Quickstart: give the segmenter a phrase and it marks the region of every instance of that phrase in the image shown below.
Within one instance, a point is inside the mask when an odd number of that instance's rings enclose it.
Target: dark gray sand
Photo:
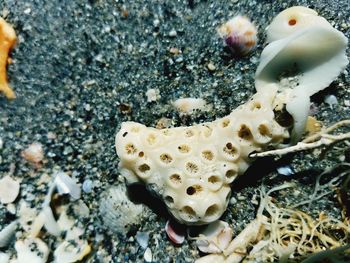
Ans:
[[[21,199],[39,207],[47,191],[47,185],[38,186],[40,177],[44,174],[51,176],[56,170],[62,170],[75,177],[82,183],[91,179],[93,191],[89,193],[83,193],[81,199],[89,208],[90,215],[86,217],[74,216],[86,230],[85,237],[91,244],[93,250],[86,262],[142,262],[144,251],[136,242],[134,236],[137,231],[147,232],[150,236],[149,247],[153,253],[153,262],[193,262],[199,255],[194,243],[186,240],[182,246],[175,246],[167,239],[164,227],[167,220],[167,214],[151,202],[145,218],[125,238],[110,234],[102,227],[98,208],[100,195],[112,184],[118,184],[118,159],[114,147],[114,136],[123,121],[132,120],[154,127],[161,117],[170,118],[172,126],[188,125],[212,120],[226,115],[254,94],[254,75],[265,40],[264,29],[279,12],[292,5],[303,5],[314,9],[349,38],[350,32],[349,16],[350,6],[348,1],[202,1],[195,0],[181,1],[93,1],[48,0],[44,1],[20,1],[2,0],[0,4],[0,14],[6,15],[6,20],[13,25],[18,37],[18,43],[11,55],[14,63],[8,67],[8,78],[18,97],[12,101],[0,96],[0,135],[3,145],[0,149],[0,178],[8,172],[11,164],[15,164],[14,178],[21,178],[21,192],[14,204],[18,204]],[[349,159],[349,150],[341,143],[337,149],[330,151],[322,160],[318,154],[302,153],[288,157],[284,162],[289,163],[297,174],[289,176],[278,175],[275,171],[268,173],[266,162],[258,164],[256,170],[234,183],[231,203],[223,219],[233,225],[236,234],[255,217],[257,205],[251,201],[264,175],[267,179],[265,183],[271,186],[287,181],[295,181],[297,190],[301,192],[295,201],[312,193],[316,176],[326,169]],[[258,27],[259,42],[256,50],[244,58],[237,60],[226,51],[216,32],[217,26],[237,14],[244,14],[251,18]],[[313,97],[316,118],[327,125],[350,117],[349,74],[345,72],[339,76],[329,88]],[[210,112],[196,112],[188,117],[181,117],[171,105],[171,101],[181,97],[201,97],[214,106]],[[37,171],[20,157],[20,151],[35,141],[42,143],[45,151],[45,164]],[[321,211],[339,217],[340,209],[335,196],[331,194],[315,203],[309,212],[316,217]],[[16,217],[8,212],[5,205],[0,204],[0,229]],[[148,89],[158,89],[161,97],[155,102],[148,102],[145,94]],[[331,94],[338,98],[338,103],[332,107],[324,102],[324,98]],[[171,47],[181,50],[181,54],[175,55],[168,51]],[[48,244],[52,244],[51,236],[42,237]],[[208,70],[207,63],[213,63],[215,70]],[[286,198],[293,199],[291,192],[285,191]]]

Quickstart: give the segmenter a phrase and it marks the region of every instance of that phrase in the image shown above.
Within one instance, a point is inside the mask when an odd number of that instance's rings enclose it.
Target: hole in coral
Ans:
[[[230,120],[228,119],[224,119],[222,122],[222,126],[223,128],[227,127],[230,123]]]
[[[270,132],[268,126],[264,124],[260,124],[258,127],[258,129],[259,133],[263,136],[269,136],[270,134]]]
[[[210,217],[212,217],[218,215],[219,211],[219,209],[218,205],[214,204],[214,205],[209,206],[206,211],[205,214],[205,216]]]
[[[206,150],[202,152],[202,157],[207,160],[212,161],[214,159],[214,155],[213,152],[209,150]]]
[[[128,143],[127,145],[126,143],[125,149],[127,154],[131,155],[136,153],[137,151],[137,149],[134,144],[130,143]]]
[[[182,182],[181,176],[178,174],[172,174],[170,177],[170,181],[174,183],[175,184],[181,184]]]
[[[190,146],[184,144],[179,146],[178,145],[178,149],[180,153],[186,153],[190,152],[190,148],[191,150]]]
[[[165,199],[166,204],[169,206],[173,204],[174,202],[174,201],[173,197],[169,196],[166,196]]]
[[[225,174],[226,177],[230,179],[235,177],[237,174],[237,172],[235,170],[231,169],[229,170],[227,170]]]
[[[189,206],[185,206],[182,208],[182,212],[186,214],[189,218],[192,218],[196,216],[196,214],[193,208]]]
[[[223,149],[224,153],[228,154],[229,156],[234,158],[237,157],[238,152],[236,148],[234,147],[232,143],[228,142]]]
[[[258,101],[253,101],[250,105],[250,110],[252,111],[261,109],[261,103]]]
[[[160,155],[160,159],[163,163],[167,164],[171,163],[173,159],[169,154],[165,153],[164,153]]]
[[[186,137],[190,137],[194,136],[194,132],[192,130],[188,129],[185,131],[185,135]]]
[[[222,182],[221,181],[219,176],[213,175],[214,176],[210,176],[208,179],[208,182],[214,184]]]
[[[150,145],[154,145],[156,142],[156,134],[152,134],[154,133],[150,134],[149,134],[146,140],[147,140],[148,144]]]
[[[188,162],[187,164],[186,162],[186,170],[191,173],[196,173],[200,170],[199,169],[198,165],[192,162]]]
[[[140,127],[135,126],[131,128],[131,131],[135,133],[138,133],[140,131]]]
[[[144,152],[142,151],[140,151],[138,155],[141,159],[144,155]]]
[[[239,131],[238,132],[238,136],[242,139],[246,140],[250,140],[252,139],[252,135],[251,131],[247,125],[243,124],[240,127]]]
[[[143,164],[138,167],[138,168],[140,172],[145,173],[151,169],[149,165],[147,164]]]
[[[203,189],[202,186],[198,185],[194,185],[189,187],[186,189],[186,192],[188,195],[192,195],[200,193]]]
[[[211,136],[212,132],[212,128],[211,128],[207,126],[203,126],[204,130],[203,128],[203,134],[205,138],[207,138]]]
[[[289,25],[292,26],[296,25],[297,22],[296,19],[290,19],[288,22]]]

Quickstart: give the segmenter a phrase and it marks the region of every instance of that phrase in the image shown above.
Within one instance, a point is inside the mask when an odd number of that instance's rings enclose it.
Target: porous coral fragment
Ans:
[[[16,35],[14,30],[11,25],[8,24],[4,19],[0,17],[0,92],[4,93],[5,96],[9,99],[13,99],[16,97],[14,92],[13,91],[10,87],[7,81],[6,68],[8,61],[8,54],[15,44],[16,40]]]
[[[180,222],[186,224],[204,224],[212,222],[218,219],[226,209],[230,193],[230,183],[247,169],[251,161],[249,157],[250,152],[263,150],[268,146],[277,145],[283,142],[289,135],[287,129],[279,125],[275,120],[275,115],[273,109],[273,101],[277,91],[272,88],[270,92],[258,93],[247,103],[235,110],[228,116],[210,123],[206,123],[193,126],[159,130],[132,122],[124,122],[116,137],[116,148],[121,160],[120,165],[121,171],[130,183],[142,181],[161,196],[173,216]]]

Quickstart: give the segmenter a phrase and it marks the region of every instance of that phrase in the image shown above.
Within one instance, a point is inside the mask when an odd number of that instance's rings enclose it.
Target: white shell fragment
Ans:
[[[49,249],[47,246],[41,239],[37,238],[28,238],[26,239],[17,241],[15,244],[15,248],[17,252],[17,263],[46,263],[48,258],[49,253]]]
[[[91,249],[90,245],[85,240],[81,240],[77,239],[78,240],[71,240],[62,242],[56,249],[54,252],[55,263],[67,263],[76,262],[81,260],[87,255],[90,253]]]
[[[35,143],[30,144],[26,149],[22,151],[22,157],[29,162],[35,165],[39,165],[42,161],[44,157],[44,154],[42,144],[38,142],[33,142]]]
[[[202,232],[200,234],[196,241],[196,244],[199,250],[205,253],[220,253],[224,251],[227,247],[232,239],[233,233],[232,229],[225,221],[218,220],[208,225],[206,229]]]
[[[7,247],[11,241],[15,234],[17,227],[18,222],[17,221],[13,221],[13,222],[3,228],[0,232],[0,248]],[[1,263],[1,260],[0,262]]]
[[[332,27],[330,23],[322,17],[318,16],[316,12],[306,7],[296,6],[287,9],[280,13],[271,23],[267,30],[268,39],[269,45],[263,50],[260,63],[256,72],[256,86],[257,92],[267,90],[272,85],[276,85],[280,87],[279,91],[283,92],[279,83],[284,72],[295,76],[297,80],[292,90],[286,96],[285,102],[287,111],[291,114],[294,120],[293,134],[293,141],[295,142],[300,138],[304,131],[309,108],[310,108],[310,96],[327,87],[344,69],[348,63],[348,59],[346,55],[346,49],[348,41],[344,34]]]
[[[172,103],[175,108],[181,113],[186,114],[190,114],[195,110],[204,110],[206,105],[206,101],[204,99],[198,98],[181,98],[179,99],[178,99]]]
[[[16,180],[7,175],[7,176],[4,177],[0,179],[0,202],[4,204],[12,203],[17,197],[19,193],[20,188],[20,184],[19,181]]]
[[[144,249],[146,249],[148,245],[149,239],[149,234],[145,232],[137,232],[136,237],[135,235],[136,240],[140,246]]]
[[[8,263],[10,258],[11,257],[7,254],[2,252],[0,252],[0,263]]]
[[[80,198],[81,196],[81,188],[76,182],[76,181],[65,173],[63,172],[59,172],[56,174],[55,181],[56,186],[59,193],[60,194],[69,194],[72,198],[76,200]]]
[[[150,248],[147,248],[145,251],[144,256],[144,260],[147,262],[152,262],[152,252]]]

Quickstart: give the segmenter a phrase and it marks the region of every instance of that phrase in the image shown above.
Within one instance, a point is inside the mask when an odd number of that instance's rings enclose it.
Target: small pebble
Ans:
[[[152,262],[152,252],[150,248],[148,247],[145,251],[144,256],[144,260],[147,262]]]
[[[0,179],[0,202],[4,204],[12,203],[17,197],[19,193],[20,187],[20,185],[19,181],[13,179],[9,176],[8,175]]]
[[[338,100],[337,100],[336,96],[332,95],[329,95],[325,97],[324,102],[329,105],[332,110],[333,108],[333,106],[338,104]]]
[[[277,168],[277,170],[278,174],[286,176],[289,176],[294,174],[294,172],[291,166],[287,165],[288,166],[282,166]]]
[[[177,35],[176,29],[175,31],[174,29],[170,31],[169,34],[170,37],[176,37]]]
[[[216,67],[215,66],[211,61],[207,66],[207,67],[209,70],[210,71],[215,71]]]
[[[92,192],[93,182],[90,180],[88,179],[84,181],[82,187],[83,192],[87,193],[91,193]]]

